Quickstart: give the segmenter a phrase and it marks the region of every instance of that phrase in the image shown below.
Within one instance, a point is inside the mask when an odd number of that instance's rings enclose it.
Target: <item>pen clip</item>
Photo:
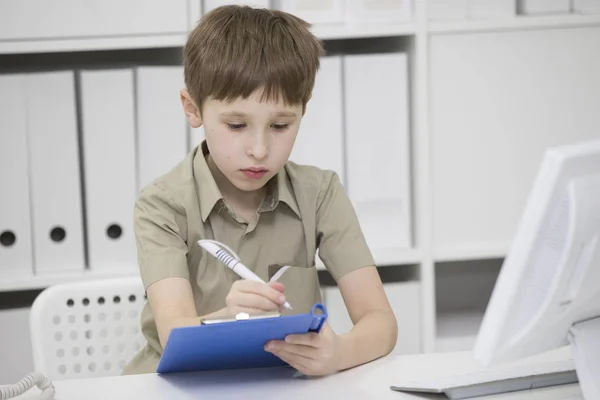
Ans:
[[[291,267],[289,266],[282,266],[275,264],[273,264],[269,266],[269,271],[273,268],[278,268],[277,270],[270,279],[269,282],[277,282],[277,280],[281,278],[286,271]]]

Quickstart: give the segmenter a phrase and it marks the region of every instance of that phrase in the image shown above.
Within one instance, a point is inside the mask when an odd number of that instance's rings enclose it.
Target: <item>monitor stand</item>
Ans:
[[[589,400],[600,399],[600,316],[594,318],[576,323],[571,328],[568,335],[568,340],[572,349],[573,359],[584,400]]]

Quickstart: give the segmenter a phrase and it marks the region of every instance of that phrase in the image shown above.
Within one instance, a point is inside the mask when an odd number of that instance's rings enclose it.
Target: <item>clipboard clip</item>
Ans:
[[[320,332],[323,325],[328,316],[327,311],[324,305],[319,303],[317,303],[312,306],[311,311],[313,318],[309,331]],[[322,312],[319,314],[315,313],[318,309]]]
[[[254,320],[270,318],[276,318],[281,316],[281,312],[274,312],[255,314],[251,314],[244,312],[240,312],[233,316],[227,317],[218,317],[204,318],[200,321],[202,325],[207,325],[223,323],[250,320]]]

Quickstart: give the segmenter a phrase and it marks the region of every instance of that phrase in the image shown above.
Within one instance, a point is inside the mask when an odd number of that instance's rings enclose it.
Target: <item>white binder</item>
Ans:
[[[0,279],[15,279],[33,276],[29,183],[27,139],[27,115],[21,75],[0,75],[0,185],[2,192],[0,199]]]
[[[412,19],[413,9],[413,0],[345,0],[345,18],[350,23],[397,23],[408,22]]]
[[[497,19],[501,18],[514,17],[516,13],[516,4],[515,0],[492,0],[488,1],[476,0],[468,0],[468,18],[475,19]]]
[[[538,15],[561,14],[570,14],[571,0],[518,0],[517,6],[520,13],[527,15]]]
[[[572,12],[576,14],[600,14],[600,0],[572,0]]]
[[[24,79],[26,97],[30,171],[30,180],[33,228],[33,241],[35,270],[37,274],[74,271],[83,271],[85,267],[85,256],[83,230],[80,165],[74,75],[73,71],[60,71],[26,75]]]
[[[133,210],[137,192],[136,171],[134,100],[133,70],[129,69],[85,71],[80,72],[82,133],[84,159],[87,230],[89,262],[90,269],[97,271],[134,269],[137,264],[133,225]]]
[[[165,174],[183,160],[187,151],[187,123],[180,99],[180,90],[185,87],[182,66],[153,66],[151,67],[137,67],[136,74],[137,132],[138,160],[138,191],[161,175]]]
[[[290,159],[295,162],[302,164],[308,164],[335,171],[340,175],[340,180],[344,183],[345,176],[343,164],[344,160],[343,121],[342,70],[342,61],[340,56],[330,56],[321,58],[321,67],[317,75],[311,100],[307,104],[306,112],[301,122],[297,138]]]
[[[344,0],[273,0],[273,8],[292,14],[312,24],[335,24],[344,22]]]
[[[403,53],[388,53],[386,54],[346,55],[344,61],[346,151],[347,155],[347,182],[348,193],[355,206],[364,234],[371,249],[407,248],[411,246],[411,237],[409,155],[409,126],[407,56]]]
[[[269,8],[270,4],[269,0],[241,0],[237,1],[229,0],[203,0],[203,13],[205,14],[215,8],[225,5],[234,5],[232,4],[241,5],[248,5],[253,7],[264,8]]]
[[[0,5],[0,40],[21,40],[78,39],[94,37],[99,38],[114,36],[133,36],[157,34],[184,34],[189,30],[187,24],[189,0],[155,0],[151,1],[139,0],[63,0],[41,1],[1,0]]]
[[[467,18],[468,10],[468,0],[427,0],[427,19],[433,21],[441,21],[464,20]]]

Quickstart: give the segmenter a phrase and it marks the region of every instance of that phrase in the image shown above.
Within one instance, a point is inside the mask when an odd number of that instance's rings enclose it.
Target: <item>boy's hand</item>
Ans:
[[[273,340],[267,343],[265,349],[278,357],[305,375],[312,376],[326,375],[339,371],[340,349],[340,338],[331,328],[326,322],[319,333],[311,332],[311,333],[295,335],[288,335],[284,341]]]
[[[271,282],[267,284],[249,280],[242,279],[234,282],[226,298],[227,311],[232,314],[236,314],[240,312],[254,313],[275,311],[279,310],[285,301],[284,290],[284,285],[277,282]]]

